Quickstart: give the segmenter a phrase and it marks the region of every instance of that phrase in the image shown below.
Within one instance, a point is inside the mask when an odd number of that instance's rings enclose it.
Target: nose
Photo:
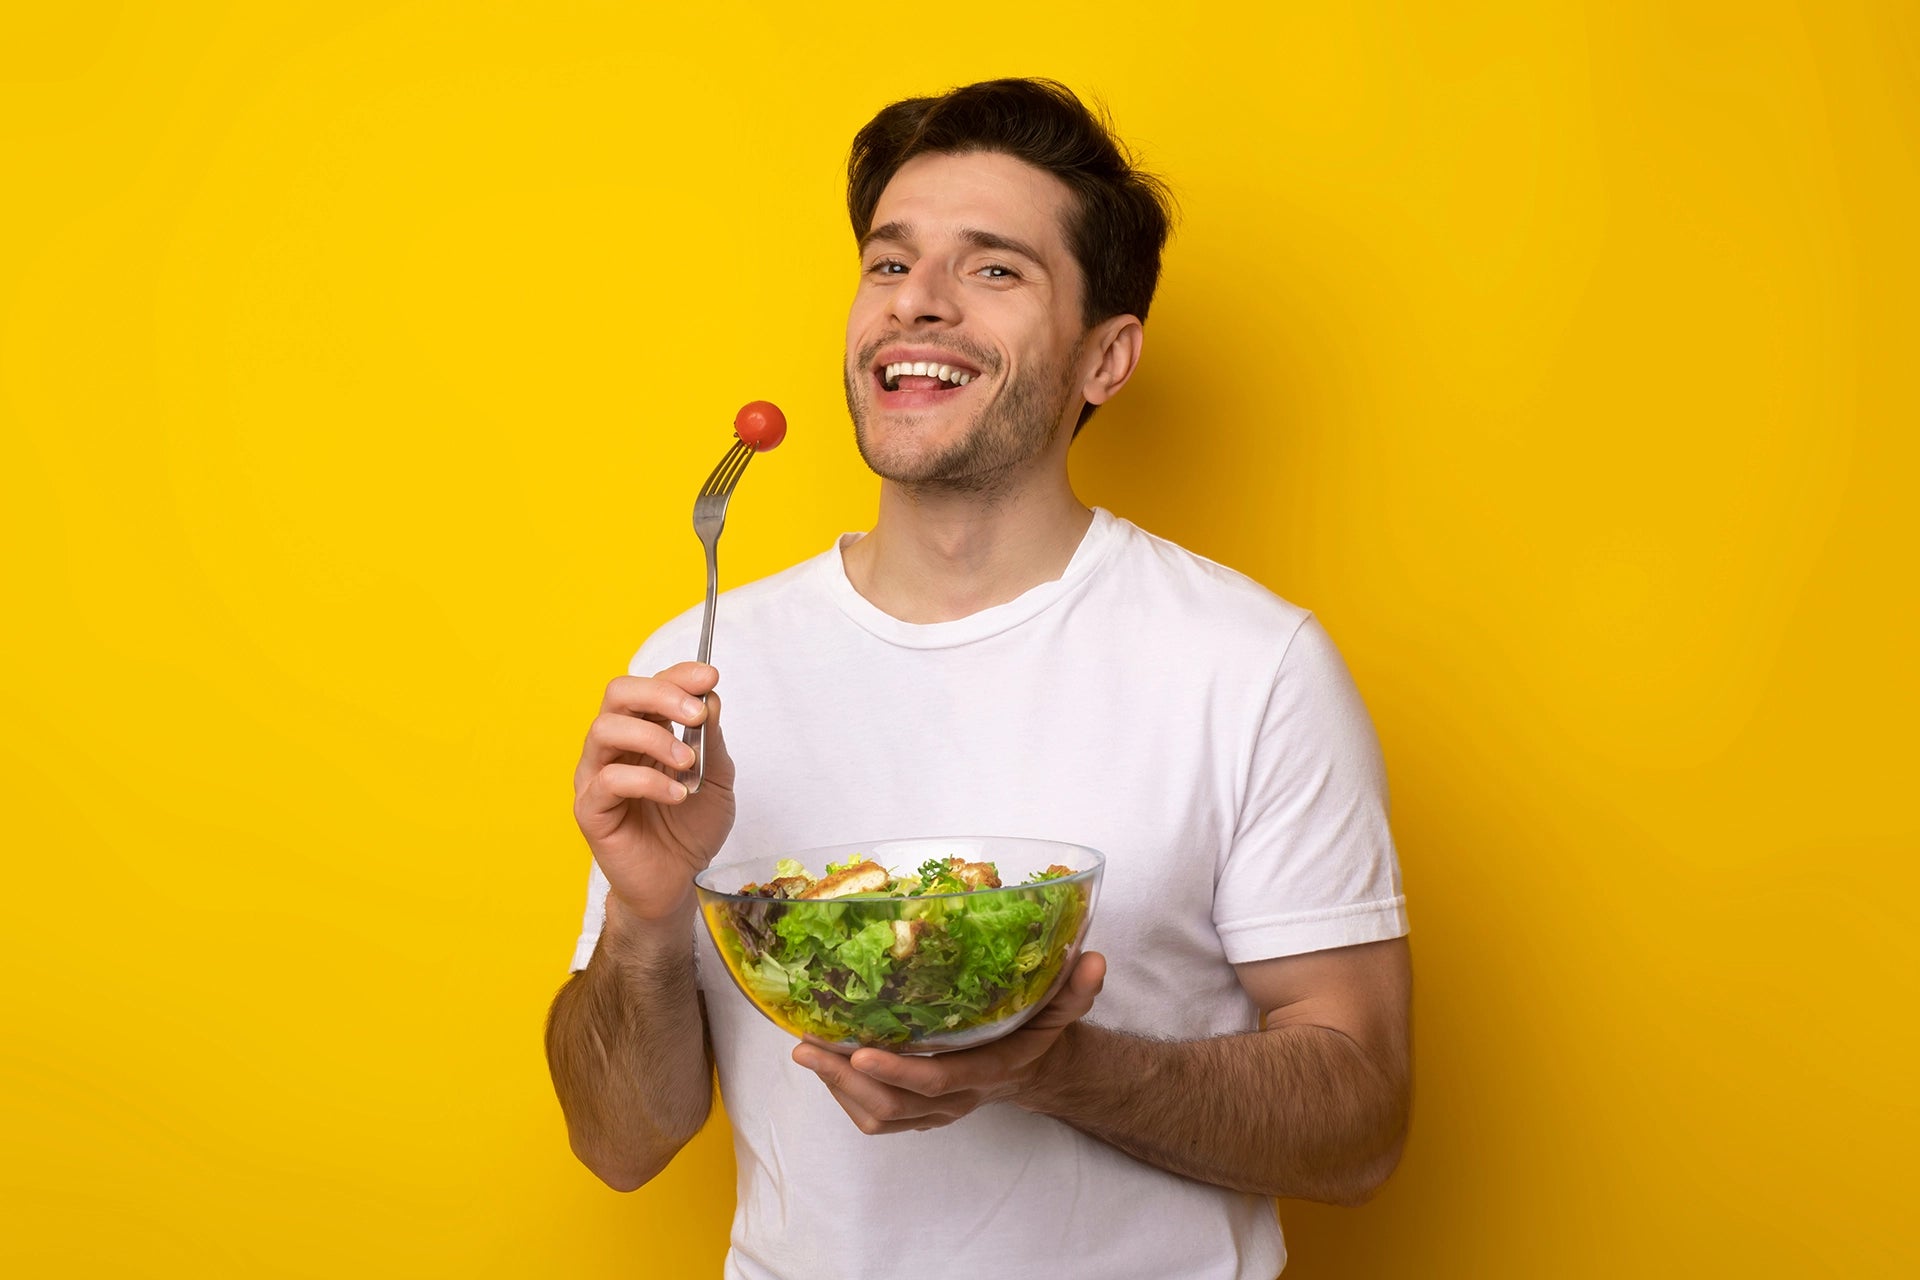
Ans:
[[[959,302],[951,275],[934,258],[926,257],[916,262],[890,293],[890,317],[902,327],[932,324],[950,324],[959,320]]]

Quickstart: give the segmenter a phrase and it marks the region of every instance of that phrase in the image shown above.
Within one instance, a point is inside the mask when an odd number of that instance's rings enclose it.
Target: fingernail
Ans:
[[[675,750],[675,763],[683,767],[688,767],[692,765],[695,759],[693,751],[687,747],[681,746]]]
[[[704,710],[704,703],[698,700],[689,699],[683,703],[683,715],[689,718],[696,717]]]
[[[686,788],[683,784],[673,781],[670,785],[670,796],[677,801],[685,799],[688,793]]]

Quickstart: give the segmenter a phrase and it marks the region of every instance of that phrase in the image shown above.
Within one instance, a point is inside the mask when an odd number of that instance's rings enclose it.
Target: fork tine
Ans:
[[[755,455],[755,450],[743,442],[737,449],[739,460],[737,464],[731,471],[725,482],[724,493],[730,495],[741,479],[748,464]]]
[[[742,454],[751,454],[752,450],[742,441],[736,441],[735,445],[723,457],[710,474],[700,490],[699,496],[709,496],[720,491],[724,475]]]
[[[730,451],[715,475],[719,482],[718,487],[704,491],[704,496],[729,496],[738,483],[754,453],[750,446],[740,444]]]

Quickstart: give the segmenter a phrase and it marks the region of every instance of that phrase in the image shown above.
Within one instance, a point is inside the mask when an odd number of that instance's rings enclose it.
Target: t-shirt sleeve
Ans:
[[[570,966],[571,972],[578,972],[588,967],[604,925],[606,900],[609,884],[597,864],[590,864],[590,870],[586,904],[581,927]]]
[[[1296,629],[1280,664],[1255,739],[1236,833],[1216,884],[1214,922],[1229,962],[1237,964],[1392,938],[1409,932],[1397,859],[1389,829],[1386,773],[1372,723],[1348,670],[1324,628],[1310,616]]]
[[[574,972],[585,970],[592,956],[604,924],[605,906],[609,883],[597,864],[591,864],[581,930],[576,942],[570,968]],[[652,676],[682,658],[667,656],[672,646],[658,630],[643,644],[629,664],[628,674]]]

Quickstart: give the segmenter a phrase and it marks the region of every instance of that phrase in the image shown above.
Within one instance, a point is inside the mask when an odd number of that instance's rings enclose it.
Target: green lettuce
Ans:
[[[1042,997],[1058,973],[1087,908],[1083,884],[1030,882],[1020,888],[930,897],[894,896],[890,907],[875,908],[874,897],[819,900],[773,900],[728,905],[735,927],[715,930],[731,966],[750,996],[789,1029],[826,1040],[885,1046],[903,1044],[918,1035],[973,1027],[1024,1009]],[[745,911],[762,912],[772,927],[745,931],[767,943],[753,955],[740,939]],[[918,923],[911,953],[896,958],[894,920]],[[921,886],[900,881],[908,894]]]

